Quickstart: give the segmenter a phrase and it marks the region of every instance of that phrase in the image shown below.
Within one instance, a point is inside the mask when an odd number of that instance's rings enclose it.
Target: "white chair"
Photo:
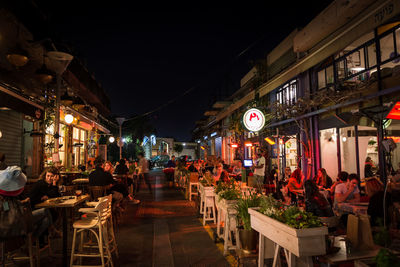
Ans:
[[[107,200],[109,204],[109,205],[106,212],[107,214],[107,234],[108,232],[107,239],[108,243],[111,254],[115,252],[116,257],[119,257],[117,244],[116,241],[114,227],[114,222],[112,214],[112,196],[111,194],[103,197],[98,198],[99,202]],[[96,206],[98,202],[86,202],[87,205],[92,207]],[[91,216],[95,216],[92,214],[85,214],[86,217]]]
[[[75,265],[74,262],[75,258],[79,258],[80,264],[83,257],[96,257],[100,258],[102,267],[107,265],[113,267],[112,257],[109,248],[107,225],[109,216],[108,212],[109,208],[109,198],[107,197],[100,200],[94,208],[82,208],[78,211],[89,215],[85,218],[74,222],[73,227],[74,231],[73,236],[70,266],[85,266],[81,264]],[[99,252],[98,254],[90,251],[86,252],[83,251],[83,232],[88,231],[94,235],[97,241],[97,245]],[[80,248],[80,252],[75,252],[76,238],[77,233],[81,233]]]
[[[203,217],[203,224],[204,226],[207,221],[212,221],[216,224],[216,217],[215,202],[214,204],[215,197],[214,188],[212,187],[203,187],[202,195]],[[212,212],[212,217],[211,215]]]
[[[193,173],[190,173],[189,182],[189,201],[193,200],[192,199],[192,195],[198,196],[199,186],[199,174],[195,172],[191,172]],[[195,191],[193,191],[193,187],[195,187]]]

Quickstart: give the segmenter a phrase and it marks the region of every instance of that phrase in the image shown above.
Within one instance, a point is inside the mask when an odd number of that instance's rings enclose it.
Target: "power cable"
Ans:
[[[172,99],[160,106],[150,111],[125,120],[124,122],[136,119],[147,116],[158,111],[175,102],[180,98],[188,94],[198,87],[200,85],[198,84],[193,86],[184,92],[180,95]],[[258,43],[264,38],[260,38],[252,43],[239,53],[235,56],[230,64],[232,64],[245,54]],[[209,76],[214,73],[211,73],[207,76]]]

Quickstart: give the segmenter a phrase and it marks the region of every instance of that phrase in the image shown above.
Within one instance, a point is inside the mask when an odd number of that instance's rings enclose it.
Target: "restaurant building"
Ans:
[[[89,159],[94,158],[98,153],[98,142],[100,134],[109,133],[103,122],[110,112],[110,103],[102,88],[79,60],[60,50],[65,50],[64,46],[54,43],[50,38],[39,39],[45,30],[41,28],[36,16],[26,16],[17,12],[11,8],[0,8],[0,37],[1,35],[0,59],[0,151],[6,155],[6,164],[19,166],[26,171],[28,177],[37,177],[45,166],[54,164],[69,168],[80,165],[86,165]],[[60,59],[54,56],[68,55],[68,59],[63,62],[63,71],[59,72]],[[56,145],[55,124],[58,120],[59,126],[58,150]],[[66,117],[72,117],[72,121],[66,120]],[[62,99],[68,95],[71,99]],[[59,113],[55,111],[59,105]]]
[[[398,169],[400,160],[400,148],[396,144],[399,140],[399,123],[396,114],[392,115],[400,98],[400,4],[395,1],[337,1],[332,3],[301,30],[295,30],[268,54],[263,67],[249,72],[246,79],[249,85],[241,84],[241,88],[229,99],[232,103],[221,109],[198,130],[205,134],[213,124],[223,128],[229,125],[231,129],[247,109],[254,106],[260,107],[268,117],[265,129],[257,133],[248,132],[239,127],[242,132],[235,140],[239,144],[240,158],[249,158],[257,146],[269,148],[270,164],[278,164],[281,170],[286,166],[290,166],[293,171],[298,165],[311,178],[319,168],[325,168],[332,178],[336,178],[337,173],[342,170],[351,173],[357,173],[361,178],[365,177],[364,168],[366,158],[371,158],[377,170]],[[225,132],[223,137],[230,141],[225,142],[224,157],[230,160],[232,142],[230,134]],[[271,109],[273,105],[284,107],[291,111],[285,115],[276,113],[278,109]],[[266,136],[276,142],[271,145],[265,141]],[[245,147],[246,142],[251,142],[253,146]],[[378,172],[383,178],[388,173]]]

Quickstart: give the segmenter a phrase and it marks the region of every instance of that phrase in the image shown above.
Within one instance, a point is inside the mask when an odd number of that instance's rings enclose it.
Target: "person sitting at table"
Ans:
[[[305,202],[306,212],[310,212],[319,217],[330,217],[334,216],[334,214],[331,206],[329,202],[324,195],[321,194],[318,187],[317,186],[312,180],[308,180],[304,182],[305,194]]]
[[[340,171],[342,172],[339,172],[335,182],[334,182],[330,188],[331,189],[328,189],[332,196],[334,197],[335,190],[337,185],[342,184],[340,183],[345,183],[347,181],[348,177],[349,174],[345,171]]]
[[[384,218],[383,202],[384,196],[384,188],[378,179],[372,178],[366,181],[366,190],[369,197],[369,201],[368,208],[367,212],[370,217],[371,226],[383,226]],[[387,224],[389,226],[391,217],[388,211],[393,202],[391,191],[391,186],[388,186],[386,194],[386,199],[385,203],[386,209],[386,220]]]
[[[232,169],[232,173],[235,177],[236,182],[237,181],[241,181],[242,167],[243,169],[242,165],[242,162],[240,160],[236,160],[234,163],[234,165]]]
[[[365,161],[364,170],[364,177],[366,178],[374,176],[373,169],[374,167],[375,169],[375,167],[371,158],[372,157],[367,157]]]
[[[217,184],[221,182],[228,182],[229,180],[229,174],[223,169],[223,165],[222,163],[218,163],[216,167],[216,171],[213,176],[214,178],[214,180]]]
[[[303,188],[304,179],[304,175],[301,170],[302,169],[297,168],[292,174],[290,179],[289,179],[287,187],[288,189],[289,194],[291,198],[292,203],[297,203],[297,198],[299,194],[297,190],[302,190]]]
[[[40,176],[38,181],[34,184],[31,190],[29,195],[31,202],[32,207],[50,198],[55,198],[61,196],[59,192],[58,184],[59,178],[59,172],[57,168],[53,167],[49,167],[44,170]]]
[[[357,185],[358,185],[359,180],[357,174],[353,173],[348,176],[346,181],[345,182],[342,180],[342,183],[338,184],[335,189],[335,195],[334,199],[335,207],[336,208],[338,203],[351,202],[349,203],[356,202],[360,202],[360,191]]]
[[[317,175],[313,180],[317,186],[321,189],[327,189],[331,188],[333,182],[332,181],[331,177],[328,176],[326,171],[324,168],[320,168],[317,173]]]
[[[27,178],[20,168],[16,166],[11,166],[4,169],[0,170],[0,197],[7,199],[15,199],[19,200],[22,204],[31,200],[24,191],[27,180]],[[40,248],[44,247],[45,243],[45,236],[49,228],[52,224],[52,217],[48,209],[40,208],[41,209],[32,210],[32,215],[33,233],[32,231],[33,236],[39,238],[39,246]]]
[[[94,162],[96,167],[94,171],[90,173],[89,178],[89,185],[92,186],[105,186],[107,190],[107,194],[110,193],[112,194],[113,206],[114,207],[119,207],[119,205],[123,198],[123,194],[117,191],[113,188],[114,180],[111,173],[104,170],[104,161],[101,157],[97,157]]]
[[[193,172],[198,172],[198,171],[195,166],[195,161],[192,161],[189,166],[188,169],[188,171]]]
[[[129,169],[126,165],[126,163],[125,159],[121,159],[120,158],[119,163],[116,167],[114,171],[114,174],[121,175],[125,175],[129,173]]]

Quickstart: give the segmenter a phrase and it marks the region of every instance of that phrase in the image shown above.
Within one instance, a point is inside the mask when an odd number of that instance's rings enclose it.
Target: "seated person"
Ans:
[[[333,210],[332,210],[331,206],[325,196],[320,193],[318,188],[316,184],[312,181],[311,180],[307,180],[304,184],[305,190],[305,196],[306,212],[310,212],[319,217],[330,217],[334,216]]]
[[[34,184],[29,194],[30,199],[32,207],[33,207],[37,204],[42,202],[50,198],[60,197],[59,189],[57,184],[59,180],[59,172],[57,168],[53,167],[48,167],[50,168],[45,169],[40,176],[38,181]]]
[[[287,188],[292,202],[297,202],[297,197],[299,193],[295,191],[303,189],[304,175],[301,170],[301,169],[297,168],[292,174],[291,177],[288,182]]]
[[[313,179],[317,186],[322,189],[330,189],[333,183],[331,177],[329,177],[329,176],[324,168],[320,168],[317,173],[317,176]]]
[[[121,159],[120,158],[119,163],[116,167],[114,171],[114,174],[121,175],[125,175],[129,173],[129,169],[126,165],[126,163],[125,159]]]
[[[195,166],[195,162],[193,161],[192,161],[189,166],[188,169],[190,172],[198,172],[198,171]]]
[[[114,181],[113,177],[112,177],[111,173],[104,171],[103,167],[104,163],[104,161],[101,157],[97,157],[94,162],[96,167],[94,171],[90,173],[89,178],[89,185],[92,186],[105,186],[107,189],[107,194],[111,193],[113,198],[113,205],[115,205],[119,206],[119,204],[122,200],[123,198],[123,194],[112,189],[112,188]]]
[[[235,177],[236,181],[241,181],[241,176],[243,167],[242,166],[242,162],[240,160],[236,160],[234,165],[232,169],[232,173]]]
[[[16,166],[10,166],[0,171],[0,198],[7,199],[16,199],[23,203],[27,202],[30,200],[23,191],[27,180],[26,176],[22,172],[20,168]],[[43,208],[32,211],[33,236],[39,238],[39,246],[42,247],[45,245],[44,236],[52,223],[52,217],[48,209]]]
[[[335,208],[338,203],[349,202],[360,202],[360,191],[358,187],[358,182],[359,180],[357,174],[353,173],[348,176],[346,182],[342,181],[342,183],[338,184],[335,189],[335,196],[334,198]]]
[[[229,180],[229,176],[227,172],[223,169],[223,165],[222,163],[218,163],[216,167],[216,171],[214,175],[213,174],[214,180],[217,184],[221,182],[228,182]]]

